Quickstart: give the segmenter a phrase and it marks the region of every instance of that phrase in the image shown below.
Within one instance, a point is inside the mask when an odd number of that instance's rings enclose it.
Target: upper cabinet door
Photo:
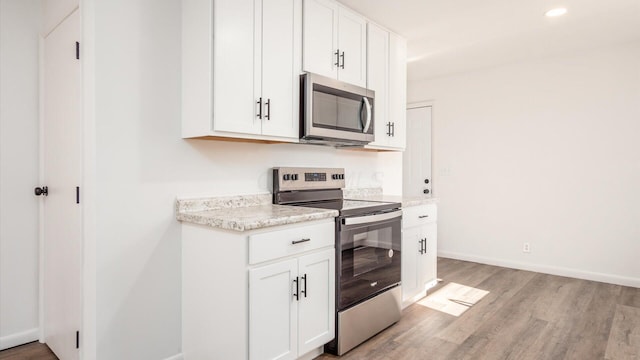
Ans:
[[[338,56],[339,60],[338,79],[353,84],[366,88],[366,19],[360,15],[346,8],[339,6],[338,17],[338,48],[339,52]]]
[[[255,72],[261,72],[261,90],[256,92],[256,101],[262,98],[263,105],[262,124],[262,134],[271,136],[298,137],[298,113],[299,103],[293,99],[298,99],[299,93],[299,75],[301,71],[301,26],[302,8],[299,0],[271,0],[262,2],[261,25],[261,33],[262,53],[261,62],[257,61],[262,67]]]
[[[406,114],[407,80],[407,64],[406,60],[407,54],[407,45],[406,40],[395,34],[390,34],[390,66],[389,89],[391,89],[389,96],[389,120],[394,124],[393,135],[390,139],[389,146],[399,149],[404,149],[406,145]]]
[[[254,21],[255,11],[254,0],[215,0],[214,4],[213,39],[214,46],[213,55],[213,98],[213,130],[218,131],[259,134],[261,130],[261,120],[256,117],[257,108],[254,97],[254,48],[255,30]]]
[[[372,23],[367,23],[367,88],[375,91],[375,98],[374,102],[375,108],[375,142],[370,145],[386,145],[389,137],[388,114],[389,74],[389,32]]]
[[[321,0],[304,0],[303,17],[303,70],[314,73],[333,78],[337,78],[338,70],[338,50],[337,46],[338,42],[338,6],[333,1]]]

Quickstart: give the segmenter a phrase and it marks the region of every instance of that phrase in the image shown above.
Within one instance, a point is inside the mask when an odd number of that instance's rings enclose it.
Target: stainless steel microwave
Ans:
[[[374,122],[375,106],[374,91],[315,74],[307,73],[301,76],[301,128],[300,138],[302,142],[314,143],[338,146],[363,146],[370,142],[374,141]]]

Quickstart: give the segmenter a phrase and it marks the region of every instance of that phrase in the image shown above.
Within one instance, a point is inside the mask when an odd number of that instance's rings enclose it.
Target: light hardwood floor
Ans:
[[[440,258],[438,264],[438,275],[444,280],[431,293],[451,282],[489,291],[487,295],[458,318],[417,304],[404,309],[402,320],[340,358],[348,360],[359,359],[375,360],[430,359],[434,360],[483,359],[552,360],[568,359],[585,360],[595,359],[622,360],[640,360],[640,289],[498,267],[462,261]],[[38,342],[0,352],[0,360],[56,360],[55,356],[42,344]],[[318,358],[324,360],[338,358],[331,355],[323,355]]]
[[[404,310],[402,320],[340,358],[342,359],[392,360],[411,359],[456,360],[461,359],[516,359],[520,360],[599,359],[640,359],[640,289],[511,269],[449,259],[439,258],[437,275],[444,280],[431,293],[451,282],[489,291],[478,303],[458,317],[415,304]],[[317,358],[324,360],[338,358],[327,354]]]

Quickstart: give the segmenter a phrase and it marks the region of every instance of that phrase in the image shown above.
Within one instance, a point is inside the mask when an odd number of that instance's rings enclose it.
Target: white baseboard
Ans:
[[[31,342],[35,341],[39,339],[39,328],[35,328],[29,330],[14,334],[6,336],[0,337],[0,350],[6,349]]]
[[[442,257],[468,261],[498,266],[549,274],[607,283],[632,287],[640,288],[640,278],[634,278],[615,275],[574,269],[529,263],[516,262],[512,261],[485,257],[467,254],[443,251],[439,251],[438,256]]]
[[[163,360],[184,360],[184,357],[182,353],[180,353],[175,355],[174,355]]]

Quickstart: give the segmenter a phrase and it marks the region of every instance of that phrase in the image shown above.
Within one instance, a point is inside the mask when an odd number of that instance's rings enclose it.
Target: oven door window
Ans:
[[[340,280],[339,309],[341,310],[359,302],[400,282],[401,278],[401,221],[399,217],[388,221],[348,226],[342,226],[340,233]]]

